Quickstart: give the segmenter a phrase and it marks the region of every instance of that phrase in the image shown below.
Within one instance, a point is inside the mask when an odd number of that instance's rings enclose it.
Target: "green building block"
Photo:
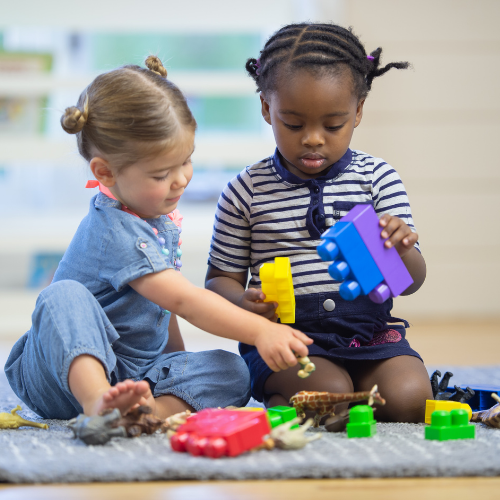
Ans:
[[[268,419],[270,423],[271,428],[277,427],[279,425],[292,420],[297,417],[297,413],[295,408],[286,406],[278,406],[267,409],[267,413]],[[293,426],[290,428],[292,429],[300,427],[297,424]]]
[[[442,441],[458,439],[475,439],[475,425],[469,423],[467,410],[461,409],[455,409],[450,412],[443,410],[433,412],[431,416],[431,425],[425,428],[425,439]]]
[[[348,438],[352,438],[373,437],[376,433],[376,422],[373,417],[373,408],[368,405],[358,405],[349,410],[349,423],[347,423],[347,434]]]

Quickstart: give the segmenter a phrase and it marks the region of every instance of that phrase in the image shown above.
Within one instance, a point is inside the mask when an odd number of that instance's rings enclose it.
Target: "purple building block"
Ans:
[[[384,278],[384,282],[376,287],[370,295],[373,301],[378,302],[385,300],[383,297],[387,296],[387,290],[384,290],[384,285],[388,287],[392,296],[396,297],[406,290],[414,282],[406,268],[397,251],[394,247],[386,248],[384,245],[385,240],[381,238],[382,227],[379,224],[379,220],[375,211],[371,205],[364,204],[356,205],[346,216],[340,219],[345,222],[352,222],[356,228],[358,232],[369,251]]]

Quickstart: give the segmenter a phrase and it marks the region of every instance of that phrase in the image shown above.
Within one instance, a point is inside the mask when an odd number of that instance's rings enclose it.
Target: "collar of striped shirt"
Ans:
[[[277,147],[272,158],[273,158],[273,162],[277,172],[285,181],[291,184],[299,184],[310,183],[312,180],[316,183],[321,183],[336,177],[345,170],[352,160],[352,152],[349,148],[341,158],[341,159],[329,167],[325,175],[323,175],[314,179],[304,180],[287,170],[284,165],[284,160]]]

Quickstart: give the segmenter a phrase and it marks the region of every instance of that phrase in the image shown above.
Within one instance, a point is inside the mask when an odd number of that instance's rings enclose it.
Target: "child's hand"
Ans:
[[[257,314],[275,322],[277,321],[276,309],[279,305],[274,302],[263,302],[265,298],[265,294],[260,289],[248,288],[242,295],[237,305],[244,309]]]
[[[409,226],[399,218],[385,213],[380,219],[379,224],[384,228],[381,233],[382,238],[388,238],[383,245],[387,248],[395,247],[401,257],[402,257],[411,250],[418,239],[418,233],[412,232]]]
[[[286,325],[269,323],[270,326],[256,336],[255,345],[259,353],[268,366],[275,372],[297,365],[297,356],[303,357],[308,355],[308,350],[306,346],[314,342],[309,338],[305,334]]]

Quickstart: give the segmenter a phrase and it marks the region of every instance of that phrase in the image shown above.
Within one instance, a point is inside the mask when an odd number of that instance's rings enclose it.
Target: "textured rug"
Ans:
[[[0,430],[0,481],[17,483],[142,481],[169,480],[325,478],[442,476],[500,476],[500,430],[487,428],[481,424],[476,425],[476,439],[439,442],[424,440],[424,425],[379,423],[377,435],[369,439],[348,439],[345,433],[327,433],[321,428],[312,432],[322,432],[322,438],[309,444],[302,450],[294,451],[272,450],[245,454],[235,458],[212,459],[173,452],[165,435],[144,436],[134,439],[116,438],[104,446],[88,446],[73,438],[64,421],[48,420],[50,430],[23,428],[16,430]],[[453,384],[485,384],[500,383],[500,366],[473,368],[441,367],[441,371],[450,370],[455,374]],[[9,411],[19,403],[23,406],[11,391],[2,372],[0,376],[0,412]],[[42,421],[28,409],[20,413],[27,419]]]

